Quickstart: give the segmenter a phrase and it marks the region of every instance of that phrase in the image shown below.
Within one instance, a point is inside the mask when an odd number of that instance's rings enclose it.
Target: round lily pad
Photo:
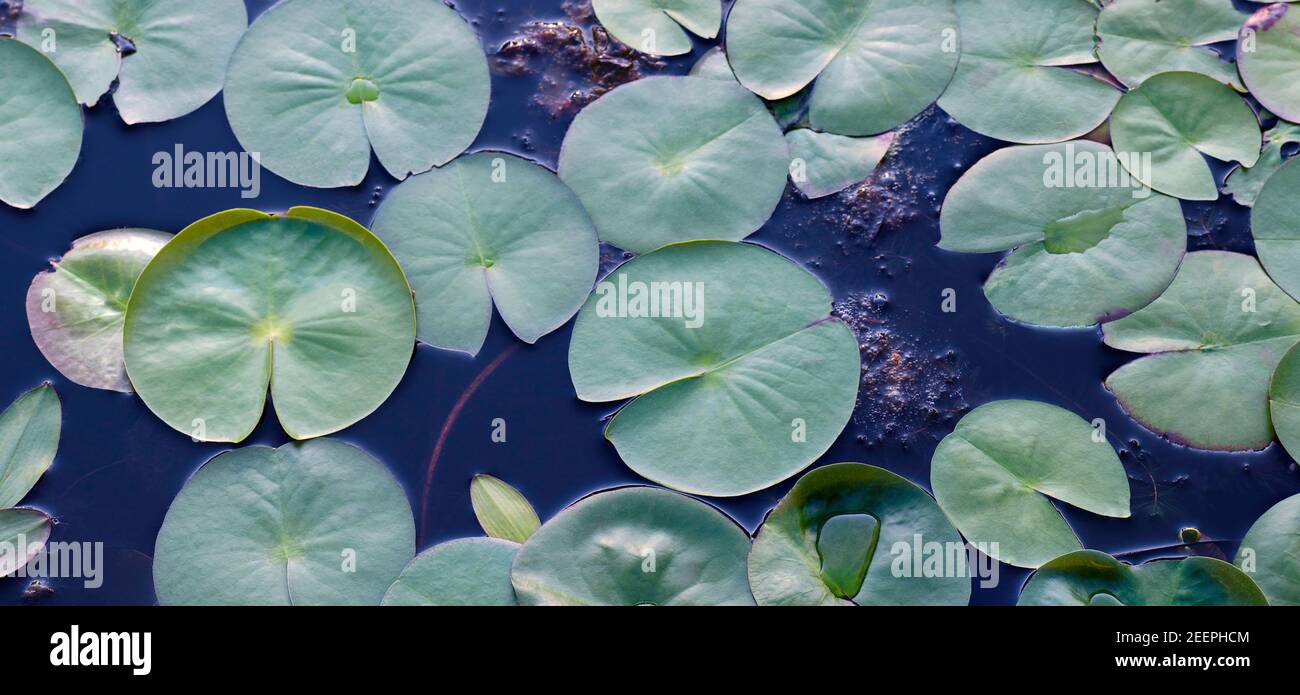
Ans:
[[[1286,3],[1275,3],[1259,9],[1242,26],[1237,48],[1237,60],[1242,79],[1252,95],[1268,110],[1289,121],[1300,122],[1300,9]]]
[[[1214,605],[1220,606],[1267,605],[1265,598],[1251,578],[1230,564],[1213,558],[1195,557],[1156,560],[1135,566],[1124,563],[1105,553],[1093,550],[1079,550],[1054,559],[1040,567],[1028,580],[1022,591],[1018,605],[1112,605],[1145,606]]]
[[[963,0],[959,4],[962,50],[955,77],[937,104],[966,127],[988,136],[1017,143],[1049,143],[1067,140],[1087,134],[1105,121],[1121,94],[1107,83],[1074,67],[1096,62],[1094,28],[1099,10],[1090,0]]]
[[[521,548],[513,566],[512,581],[519,602],[524,605],[754,605],[746,574],[746,559],[751,544],[744,530],[720,511],[700,501],[665,490],[646,487],[632,487],[598,492],[571,505],[542,526]]]
[[[721,26],[722,14],[721,3],[717,0],[592,0],[591,5],[597,19],[616,39],[640,52],[655,55],[679,55],[691,52],[692,42],[686,30],[703,38],[710,39],[716,37]]]
[[[74,168],[81,149],[83,124],[81,110],[67,80],[55,65],[38,51],[18,41],[0,36],[0,201],[17,208],[31,208],[61,184]]]
[[[1225,61],[1208,45],[1236,39],[1245,17],[1235,9],[1231,0],[1115,0],[1102,8],[1097,25],[1097,33],[1100,39],[1098,55],[1105,68],[1128,87],[1136,87],[1155,74],[1170,71],[1183,71],[1199,73],[1244,91],[1233,64]]]
[[[914,117],[939,98],[952,78],[958,62],[957,18],[952,0],[802,0],[795,6],[787,0],[740,0],[732,7],[727,26],[727,52],[736,76],[743,85],[767,99],[775,100],[794,95],[816,79],[810,102],[810,122],[815,129],[847,135],[870,135],[890,130]]]
[[[1293,346],[1279,362],[1270,379],[1268,391],[1270,421],[1280,442],[1293,458],[1300,454],[1300,346]]]
[[[197,110],[221,90],[229,58],[247,26],[247,13],[243,0],[151,0],[147,2],[126,2],[122,0],[24,0],[17,24],[17,38],[43,51],[67,75],[80,102],[93,107],[117,80],[114,103],[127,124],[170,120]],[[125,53],[120,46],[130,46]]]
[[[132,389],[123,362],[122,327],[126,306],[136,279],[147,264],[172,236],[160,231],[128,228],[100,232],[77,239],[62,258],[52,263],[53,269],[36,275],[27,291],[26,312],[33,340],[47,360],[68,379],[83,386],[129,393]]]
[[[28,493],[53,462],[58,446],[62,421],[61,401],[51,385],[44,384],[21,395],[0,414],[0,509],[16,506]]]
[[[384,465],[353,446],[326,438],[276,448],[256,446],[224,452],[208,462],[186,483],[166,513],[155,545],[153,578],[160,605],[377,605],[390,585],[414,555],[414,522],[405,492]]]
[[[1062,554],[1081,548],[1080,541],[1050,499],[1104,516],[1128,518],[1130,496],[1127,476],[1114,450],[1106,440],[1096,441],[1089,423],[1071,412],[1046,403],[1009,399],[980,406],[960,419],[953,433],[942,439],[931,460],[931,481],[937,502],[965,537],[991,557],[1019,567],[1037,567]]]
[[[371,226],[400,262],[415,289],[420,340],[433,346],[476,354],[487,336],[493,305],[519,338],[530,344],[567,322],[585,301],[598,272],[599,252],[596,231],[576,195],[548,170],[521,158],[499,153],[482,153],[464,156],[441,168],[411,178],[394,189],[378,210]]]
[[[1272,605],[1300,605],[1300,495],[1293,495],[1277,503],[1257,519],[1243,539],[1233,563],[1248,573]]]
[[[391,393],[404,374],[415,344],[415,314],[410,289],[397,263],[379,240],[351,219],[323,210],[298,206],[279,216],[251,210],[229,210],[195,222],[177,235],[153,259],[138,278],[124,317],[124,355],[128,377],[147,406],[169,425],[199,441],[242,441],[260,421],[269,386],[279,423],[297,440],[324,435],[347,427],[374,411]]]
[[[52,524],[51,517],[37,510],[22,508],[0,509],[0,578],[7,577],[28,564],[44,547],[50,535]]]
[[[1114,393],[1125,410],[1145,426],[1176,442],[1197,448],[1228,451],[1262,449],[1271,443],[1275,435],[1270,420],[1267,394],[1270,375],[1285,353],[1300,340],[1300,305],[1272,282],[1253,257],[1222,251],[1201,251],[1187,254],[1172,284],[1161,296],[1145,308],[1125,318],[1103,325],[1104,342],[1114,348],[1148,355],[1119,368],[1106,379],[1105,386]]]
[[[258,17],[236,48],[227,72],[224,99],[231,128],[246,151],[258,153],[262,166],[297,184],[322,188],[355,185],[363,180],[369,167],[371,148],[388,174],[400,179],[448,162],[472,144],[485,119],[491,92],[486,58],[474,32],[456,12],[438,1],[372,0],[360,4],[343,0],[284,0]]]
[[[1178,201],[1154,192],[1130,176],[1110,147],[1088,140],[1059,144],[1010,147],[994,152],[977,163],[951,187],[940,213],[941,248],[968,253],[986,253],[1010,250],[990,275],[983,288],[991,304],[1005,316],[1032,324],[1065,327],[1087,326],[1123,316],[1150,303],[1172,282],[1186,247],[1186,224]]]
[[[1300,297],[1300,163],[1293,159],[1280,166],[1260,190],[1251,213],[1251,230],[1259,260],[1275,282],[1293,297]]]
[[[1240,166],[1234,169],[1225,180],[1224,192],[1231,194],[1237,203],[1246,207],[1253,207],[1263,186],[1284,163],[1283,155],[1285,146],[1300,143],[1300,125],[1278,120],[1275,126],[1264,133],[1264,143],[1256,164],[1250,167]]]
[[[600,403],[637,397],[615,414],[604,432],[629,467],[646,478],[684,492],[714,496],[738,496],[765,488],[798,473],[828,449],[846,425],[854,407],[861,366],[856,338],[846,325],[830,316],[831,302],[827,290],[815,277],[776,253],[754,245],[726,242],[693,242],[670,246],[620,265],[601,282],[579,314],[570,344],[569,367],[578,398]]]
[[[857,463],[840,463],[817,468],[802,477],[766,518],[755,537],[749,560],[750,587],[759,605],[965,605],[969,600],[971,585],[964,542],[932,498],[922,488],[884,469]],[[931,569],[917,566],[913,560],[938,547],[939,563]],[[961,568],[947,565],[951,558],[960,558]]]
[[[1256,115],[1241,97],[1229,87],[1201,74],[1186,72],[1167,72],[1153,76],[1123,96],[1114,111],[1109,125],[1114,149],[1122,152],[1151,153],[1151,166],[1127,166],[1133,176],[1158,191],[1186,200],[1216,200],[1219,194],[1217,180],[1204,155],[1225,161],[1236,160],[1249,167],[1256,163],[1261,150],[1261,133]]]
[[[891,132],[879,136],[860,138],[842,136],[798,127],[786,134],[791,156],[791,177],[796,187],[808,198],[814,199],[831,195],[868,178],[888,151],[896,135]]]
[[[739,85],[698,77],[651,77],[634,81],[609,92],[578,114],[565,136],[559,159],[559,176],[577,193],[593,219],[600,238],[625,250],[642,254],[670,243],[702,238],[740,240],[760,228],[773,213],[784,192],[789,158],[783,135],[762,102]]]
[[[443,543],[421,553],[410,562],[383,597],[382,606],[510,606],[517,605],[511,579],[511,566],[520,547],[517,543],[493,538],[466,538]]]

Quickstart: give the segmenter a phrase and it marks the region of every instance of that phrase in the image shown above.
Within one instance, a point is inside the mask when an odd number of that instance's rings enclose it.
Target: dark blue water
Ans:
[[[823,278],[873,346],[859,417],[819,462],[861,461],[885,467],[928,487],[928,459],[962,408],[1004,398],[1029,398],[1061,405],[1088,419],[1102,417],[1128,471],[1133,494],[1133,519],[1106,519],[1065,507],[1063,512],[1087,546],[1115,553],[1176,544],[1180,527],[1195,526],[1229,553],[1256,517],[1276,501],[1300,491],[1300,472],[1279,445],[1252,454],[1211,454],[1174,446],[1130,420],[1101,385],[1106,374],[1133,357],[1102,346],[1098,330],[1043,330],[1010,323],[991,310],[979,288],[998,257],[938,251],[937,209],[947,189],[965,169],[1002,144],[969,132],[936,109],[919,118],[867,190],[810,203],[790,194],[754,240],[783,252]],[[54,540],[104,542],[107,553],[103,587],[91,591],[73,579],[52,581],[53,594],[24,600],[28,580],[0,579],[0,602],[64,604],[154,603],[150,559],[157,530],[173,497],[198,466],[228,446],[195,444],[154,417],[136,397],[78,387],[64,379],[43,359],[29,337],[22,300],[32,277],[82,235],[123,225],[177,231],[198,218],[235,206],[278,211],[294,205],[319,205],[368,223],[376,188],[384,193],[396,183],[374,162],[367,180],[355,188],[322,190],[294,186],[263,170],[261,198],[246,202],[234,189],[156,189],[151,185],[152,155],[181,143],[187,151],[238,151],[219,96],[197,112],[169,123],[125,127],[108,98],[87,112],[82,158],[68,180],[31,212],[0,207],[0,402],[45,380],[53,381],[64,403],[64,430],[57,461],[25,501],[57,517]],[[545,519],[584,493],[639,481],[600,434],[612,407],[579,403],[566,373],[570,325],[530,346],[520,344],[498,319],[476,360],[420,346],[398,391],[374,415],[335,436],[370,451],[392,469],[405,486],[416,514],[421,548],[452,538],[481,534],[471,511],[467,489],[472,474],[489,472],[519,487]],[[572,109],[560,113],[535,99],[543,74],[493,74],[493,107],[473,149],[511,150],[553,167]],[[532,19],[565,19],[558,0],[464,0],[456,6],[479,30],[489,56]],[[1223,199],[1218,204],[1185,204],[1193,247],[1251,251],[1247,210]],[[792,482],[745,497],[714,502],[752,532]],[[1013,603],[1027,572],[1003,566],[1001,586],[974,592],[974,603]],[[270,416],[245,443],[279,446],[288,440]],[[694,55],[665,60],[661,72],[684,73],[711,43],[699,42]],[[507,420],[508,442],[491,443],[492,419]],[[957,291],[958,312],[940,311],[942,289]],[[427,498],[423,490],[435,449],[439,451]],[[254,17],[271,2],[247,0]],[[536,68],[554,59],[542,54],[529,61]]]

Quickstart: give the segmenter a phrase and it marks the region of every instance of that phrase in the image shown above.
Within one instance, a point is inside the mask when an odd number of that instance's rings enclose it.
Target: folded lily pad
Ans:
[[[380,207],[371,226],[400,262],[416,293],[419,340],[434,346],[476,354],[486,338],[494,304],[508,326],[525,342],[532,343],[567,322],[586,300],[598,271],[599,251],[596,232],[579,199],[552,172],[527,160],[501,153],[480,153],[462,157],[447,165],[398,184]]]
[[[1123,316],[1150,303],[1172,282],[1186,247],[1186,224],[1177,200],[1153,192],[1125,173],[1116,154],[1109,147],[1088,140],[1059,144],[1010,147],[994,152],[977,163],[951,187],[940,213],[941,248],[972,254],[1011,250],[990,275],[983,289],[994,307],[1009,318],[1034,324],[1067,327],[1087,326]]]
[[[515,594],[511,581],[511,566],[520,547],[518,543],[492,538],[467,538],[442,543],[417,555],[401,573],[381,600],[383,606],[516,606]]]
[[[470,487],[471,504],[479,524],[490,537],[522,543],[540,527],[540,521],[533,507],[518,490],[501,480],[488,475],[478,474],[472,479]]]
[[[1116,605],[1138,606],[1223,605],[1267,605],[1265,597],[1249,576],[1226,562],[1206,557],[1155,560],[1135,566],[1124,563],[1105,553],[1093,550],[1079,550],[1054,559],[1040,567],[1028,580],[1021,593],[1018,605]]]
[[[21,508],[0,509],[0,578],[6,577],[28,564],[41,550],[48,540],[52,526],[51,517],[37,510]]]
[[[766,99],[775,100],[794,95],[816,79],[810,102],[810,125],[819,130],[855,136],[883,133],[909,120],[937,100],[953,77],[960,51],[956,33],[957,19],[952,0],[801,0],[797,5],[785,0],[738,0],[729,14],[727,28],[727,52],[736,76],[743,85]]]
[[[521,548],[513,566],[512,581],[519,602],[524,605],[754,605],[746,574],[746,559],[751,544],[744,530],[720,511],[700,501],[665,490],[646,487],[631,487],[599,492],[574,503],[543,525]]]
[[[817,468],[802,477],[766,518],[755,537],[749,560],[750,586],[759,605],[965,605],[969,600],[971,585],[963,540],[932,498],[922,488],[884,469],[857,463],[840,463]],[[942,547],[943,559],[959,557],[963,567],[941,566],[932,576],[913,564],[913,557],[920,558],[925,547]],[[900,565],[908,571],[896,571]]]
[[[1169,71],[1185,71],[1203,74],[1223,84],[1231,84],[1240,91],[1244,91],[1233,63],[1225,62],[1208,44],[1235,40],[1245,17],[1235,9],[1231,0],[1114,0],[1102,9],[1096,26],[1100,41],[1098,55],[1104,66],[1126,86],[1135,87],[1156,74]]]
[[[438,1],[370,0],[362,4],[341,0],[284,0],[258,17],[236,48],[227,72],[224,99],[231,128],[246,151],[258,153],[262,166],[297,184],[323,188],[355,185],[363,180],[369,167],[371,148],[387,173],[399,179],[444,164],[466,149],[477,136],[488,110],[490,83],[486,58],[474,32],[456,12]]]
[[[868,178],[888,151],[896,135],[892,132],[877,136],[862,138],[849,137],[800,128],[785,134],[792,160],[791,177],[796,187],[808,198],[813,199],[830,195]]]
[[[1204,155],[1225,161],[1238,161],[1247,166],[1254,166],[1260,154],[1261,138],[1259,123],[1253,111],[1235,91],[1210,77],[1191,72],[1167,72],[1153,76],[1123,96],[1114,111],[1110,124],[1112,142],[1117,151],[1151,153],[1151,167],[1128,165],[1133,176],[1158,191],[1186,200],[1216,200],[1219,194],[1217,181]]]
[[[710,39],[718,35],[722,19],[721,3],[717,0],[592,0],[591,5],[596,17],[615,39],[643,53],[655,55],[679,55],[691,52],[693,43],[685,30],[703,38]]]
[[[144,403],[167,424],[199,441],[239,442],[248,436],[260,420],[269,387],[281,426],[297,440],[339,431],[369,414],[385,401],[403,376],[415,345],[415,314],[410,289],[396,261],[378,239],[351,219],[323,210],[298,206],[279,216],[251,210],[230,210],[194,222],[164,246],[137,279],[125,316],[123,339],[126,372]]]
[[[1257,519],[1243,539],[1233,563],[1248,573],[1272,605],[1300,605],[1300,495],[1293,495],[1277,503]]]
[[[578,114],[565,136],[559,159],[559,176],[576,192],[592,217],[600,238],[625,250],[642,254],[670,243],[703,238],[741,240],[767,222],[784,193],[789,157],[782,133],[761,101],[737,84],[696,77],[651,77],[634,81],[609,92]]]
[[[1224,192],[1232,195],[1238,204],[1248,207],[1254,206],[1260,191],[1268,180],[1283,164],[1283,150],[1286,145],[1300,143],[1300,126],[1280,119],[1275,126],[1263,134],[1264,141],[1259,158],[1254,166],[1249,167],[1239,166],[1230,173],[1225,182]]]
[[[1187,254],[1171,286],[1149,306],[1125,318],[1102,325],[1106,344],[1119,350],[1149,354],[1114,371],[1104,385],[1115,394],[1123,408],[1144,426],[1174,441],[1194,448],[1231,451],[1261,449],[1272,443],[1274,432],[1270,419],[1267,393],[1270,376],[1283,355],[1300,340],[1300,305],[1273,283],[1253,257],[1222,251],[1201,251]]]
[[[136,279],[147,264],[172,236],[160,231],[128,228],[95,233],[78,239],[60,260],[53,262],[53,269],[36,275],[27,291],[26,312],[33,340],[47,360],[68,379],[83,386],[129,393],[132,388],[125,371],[122,348],[122,325],[127,303]]]
[[[1300,163],[1292,159],[1280,166],[1262,187],[1251,212],[1251,230],[1259,260],[1276,283],[1293,297],[1300,297]]]
[[[845,324],[829,316],[832,305],[827,290],[815,277],[776,253],[754,245],[725,242],[694,242],[669,246],[618,267],[605,278],[579,314],[570,344],[569,367],[577,395],[584,401],[603,402],[638,397],[616,413],[604,433],[630,468],[648,479],[684,492],[714,496],[736,496],[762,489],[795,475],[825,452],[840,434],[853,410],[861,368],[857,340]]]
[[[61,430],[62,412],[60,400],[53,387],[47,383],[23,394],[0,414],[0,509],[16,506],[22,500],[50,466],[57,451]]]
[[[1095,63],[1097,7],[1088,0],[962,0],[958,5],[963,53],[952,82],[937,104],[966,127],[988,136],[1017,143],[1052,143],[1080,137],[1105,122],[1121,94],[1106,82],[1072,67]]]
[[[93,107],[117,80],[113,100],[123,120],[128,124],[172,120],[198,109],[221,90],[229,58],[248,24],[245,4],[240,0],[152,0],[144,3],[120,0],[24,0],[17,24],[17,38],[45,52],[69,79],[80,102]],[[118,46],[128,43],[131,51],[124,54]]]
[[[186,483],[169,508],[158,535],[154,554],[153,579],[160,605],[376,605],[414,554],[414,523],[406,493],[389,471],[369,455],[350,445],[326,438],[272,448],[255,446],[224,452],[209,461]]]
[[[1090,424],[1072,412],[1042,402],[1005,400],[982,405],[961,418],[953,433],[941,440],[931,461],[931,483],[940,507],[970,542],[980,545],[989,556],[1019,567],[1037,567],[1053,558],[1082,547],[1076,535],[1052,503],[1051,498],[1103,516],[1128,518],[1130,495],[1127,477],[1116,453],[1107,441],[1095,441]]]
[[[73,169],[80,153],[83,127],[81,110],[67,80],[55,65],[38,51],[18,41],[0,36],[0,201],[17,208],[31,208],[61,184]]]
[[[1243,81],[1254,97],[1268,110],[1289,121],[1300,122],[1300,23],[1300,9],[1286,3],[1275,3],[1259,9],[1247,19],[1242,27],[1237,49],[1237,61]]]

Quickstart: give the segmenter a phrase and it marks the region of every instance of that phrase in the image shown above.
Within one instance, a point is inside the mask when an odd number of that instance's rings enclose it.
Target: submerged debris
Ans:
[[[39,580],[32,580],[22,594],[22,599],[29,601],[48,598],[56,594],[53,588]]]

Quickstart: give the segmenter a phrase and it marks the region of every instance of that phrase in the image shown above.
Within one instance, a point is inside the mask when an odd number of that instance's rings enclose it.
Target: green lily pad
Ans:
[[[1267,392],[1270,376],[1283,355],[1300,340],[1300,305],[1271,281],[1253,257],[1223,251],[1201,251],[1187,254],[1171,286],[1144,310],[1102,326],[1106,344],[1117,349],[1149,355],[1116,369],[1104,382],[1128,413],[1149,429],[1180,443],[1199,449],[1230,450],[1262,449],[1271,443],[1275,434],[1270,421]]]
[[[492,538],[467,538],[442,543],[417,555],[397,578],[382,599],[383,606],[516,606],[515,594],[511,581],[511,566],[520,547],[518,543]]]
[[[414,522],[405,492],[385,466],[354,446],[326,438],[276,448],[253,446],[221,453],[201,467],[180,491],[168,510],[155,545],[153,578],[160,605],[376,605],[414,554]]]
[[[670,246],[622,265],[605,278],[579,314],[570,344],[569,367],[578,398],[603,403],[637,397],[616,413],[604,432],[629,467],[644,477],[677,490],[711,496],[736,496],[765,488],[800,472],[829,448],[846,425],[854,407],[861,366],[856,338],[844,323],[829,317],[832,302],[826,288],[813,276],[776,253],[754,245],[725,242],[695,242]]]
[[[0,509],[16,506],[22,500],[50,466],[57,451],[60,436],[62,412],[59,398],[52,386],[47,383],[26,392],[0,413]]]
[[[23,508],[17,509],[0,509],[0,578],[7,577],[28,564],[41,550],[47,542],[51,531],[52,522],[49,516],[37,510]],[[5,552],[11,548],[13,552]]]
[[[482,153],[464,156],[441,168],[414,177],[394,188],[377,212],[371,226],[401,263],[416,292],[419,340],[433,346],[476,354],[487,336],[494,303],[507,325],[525,342],[532,343],[567,322],[585,301],[598,272],[599,252],[596,231],[576,195],[546,168],[508,154]]]
[[[280,216],[249,210],[231,210],[199,220],[178,234],[153,259],[138,278],[125,314],[124,353],[128,376],[145,404],[169,425],[199,441],[241,442],[259,422],[269,388],[281,426],[297,440],[339,431],[371,413],[383,403],[402,378],[415,346],[415,313],[410,291],[400,268],[383,244],[364,228],[346,217],[315,208],[297,207]]]
[[[1216,200],[1219,194],[1217,181],[1204,155],[1225,161],[1235,160],[1252,167],[1259,157],[1261,146],[1260,128],[1256,115],[1241,97],[1229,87],[1206,76],[1187,72],[1166,72],[1152,77],[1124,95],[1115,109],[1110,124],[1112,142],[1117,151],[1151,153],[1151,167],[1139,166],[1127,167],[1134,177],[1158,191],[1186,200]]]
[[[953,77],[960,51],[956,33],[957,19],[952,0],[802,0],[796,7],[786,0],[740,0],[732,7],[727,26],[727,52],[738,79],[746,87],[770,101],[792,96],[816,80],[810,100],[810,125],[819,130],[854,136],[884,133],[911,119],[937,100]]]
[[[81,149],[83,124],[81,110],[67,80],[52,62],[38,51],[18,41],[0,36],[0,201],[17,208],[31,208],[61,184],[74,168]]]
[[[966,605],[969,600],[971,581],[964,564],[967,557],[963,540],[934,501],[922,488],[884,469],[857,463],[839,463],[818,468],[803,476],[767,517],[755,537],[749,560],[750,586],[759,605]],[[923,549],[935,543],[942,549],[945,564],[931,575],[913,563],[913,557],[920,557]],[[963,563],[961,568],[950,567],[945,560],[955,554]]]
[[[524,605],[754,605],[746,574],[746,559],[751,544],[744,530],[720,511],[698,500],[657,488],[631,487],[600,492],[574,503],[543,525],[521,548],[513,566],[512,581],[519,602]]]
[[[1248,207],[1253,207],[1261,190],[1270,177],[1283,165],[1283,148],[1289,144],[1300,143],[1300,125],[1279,120],[1275,126],[1263,134],[1264,141],[1259,158],[1254,166],[1249,167],[1239,166],[1230,173],[1225,182],[1224,192],[1232,195],[1238,204]]]
[[[791,177],[796,187],[808,198],[814,199],[831,195],[868,178],[891,147],[895,136],[892,132],[873,137],[857,138],[819,132],[810,129],[800,128],[785,134],[792,160]]]
[[[122,326],[127,303],[136,279],[147,264],[172,236],[160,231],[129,228],[99,232],[77,239],[67,253],[53,264],[53,269],[36,275],[27,291],[26,312],[33,340],[47,360],[68,379],[83,386],[129,393],[132,389],[123,361]]]
[[[714,47],[704,53],[689,71],[688,76],[731,81],[737,81],[725,54],[720,47]]]
[[[470,487],[471,503],[476,517],[485,533],[492,537],[522,543],[540,527],[540,521],[534,509],[524,496],[515,488],[495,477],[479,474],[472,479]]]
[[[783,135],[762,102],[739,85],[712,79],[685,77],[650,77],[631,82],[611,91],[580,112],[566,133],[559,159],[559,176],[576,192],[590,214],[601,239],[628,251],[641,254],[671,243],[702,238],[739,240],[755,231],[768,220],[784,193],[789,157]]]
[[[1135,566],[1124,563],[1105,553],[1093,550],[1078,550],[1054,559],[1040,567],[1025,584],[1017,605],[1125,605],[1129,606],[1230,605],[1266,605],[1265,597],[1249,576],[1226,562],[1206,557],[1155,560]]]
[[[716,38],[721,27],[722,15],[721,3],[716,0],[592,0],[591,5],[598,20],[617,40],[641,52],[654,55],[679,55],[691,52],[693,43],[685,30],[706,39]]]
[[[1257,519],[1245,536],[1233,563],[1248,573],[1272,605],[1300,605],[1300,495],[1294,495],[1277,503]]]
[[[1270,379],[1268,390],[1270,420],[1279,440],[1294,459],[1300,452],[1300,346],[1293,346],[1279,362]]]
[[[1169,71],[1198,72],[1224,84],[1231,84],[1240,91],[1244,90],[1233,64],[1222,60],[1208,44],[1235,40],[1245,17],[1233,7],[1232,0],[1115,0],[1101,9],[1096,31],[1101,41],[1097,54],[1105,67],[1127,87],[1135,87],[1156,74]]]
[[[258,17],[236,48],[227,72],[224,100],[231,127],[245,150],[259,154],[261,165],[296,184],[324,188],[355,185],[365,179],[372,149],[387,173],[399,179],[448,162],[472,144],[486,116],[491,91],[487,61],[475,33],[456,12],[440,2],[411,2],[407,0],[369,0],[362,5],[344,0],[284,0]]]
[[[1300,163],[1293,159],[1280,166],[1262,187],[1251,212],[1251,230],[1259,260],[1275,282],[1293,297],[1300,297],[1300,206]]]
[[[939,505],[970,543],[987,544],[986,555],[1015,566],[1035,568],[1060,555],[1082,547],[1076,535],[1051,501],[1053,499],[1102,516],[1128,518],[1130,494],[1127,477],[1116,453],[1106,440],[1096,441],[1090,424],[1072,412],[1042,402],[1005,400],[982,405],[961,418],[953,433],[941,440],[931,461],[931,483]]]
[[[1268,110],[1289,121],[1300,122],[1300,9],[1284,3],[1275,3],[1259,9],[1247,19],[1242,27],[1237,49],[1237,60],[1242,79],[1252,95]]]
[[[1124,172],[1115,153],[1105,145],[1085,140],[1060,144],[1010,147],[995,152],[974,165],[950,190],[940,212],[941,248],[972,254],[1012,250],[991,273],[983,289],[993,307],[1010,318],[1032,324],[1065,327],[1087,326],[1128,314],[1150,303],[1172,282],[1186,247],[1186,224],[1178,201],[1153,192]]]
[[[17,24],[17,38],[43,51],[69,79],[80,102],[92,107],[118,81],[113,99],[122,118],[127,124],[172,120],[198,109],[221,90],[228,62],[249,21],[242,0],[152,0],[144,3],[125,0],[24,0]],[[134,51],[124,56],[118,48],[119,41],[128,41]]]

